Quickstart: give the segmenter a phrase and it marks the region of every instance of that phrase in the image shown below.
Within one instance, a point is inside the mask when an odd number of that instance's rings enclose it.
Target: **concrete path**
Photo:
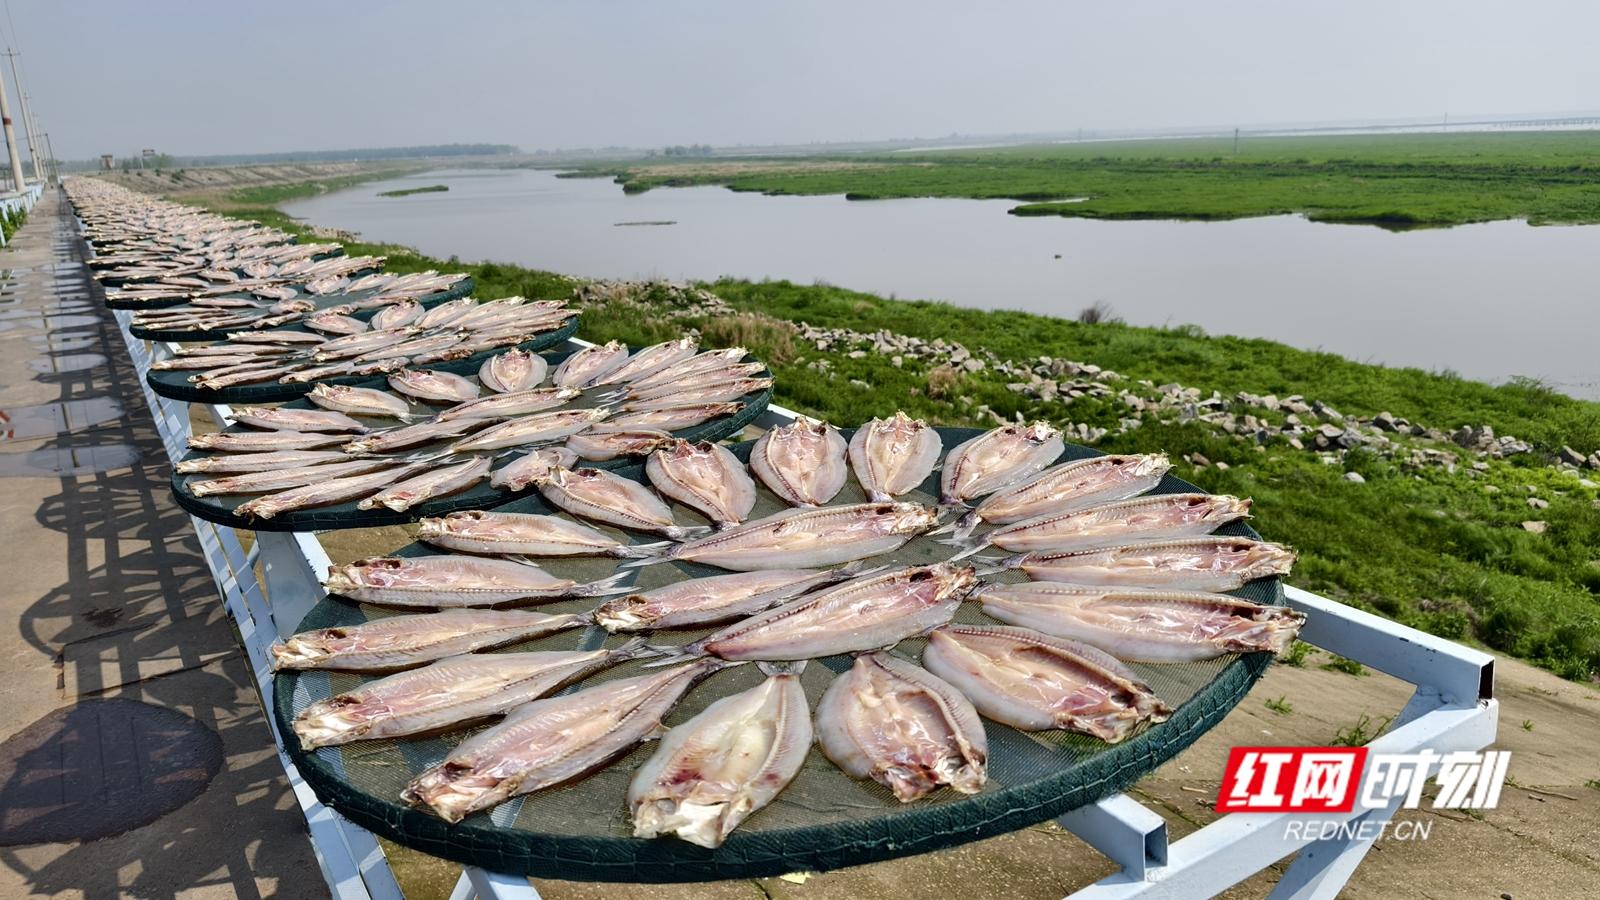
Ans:
[[[115,325],[90,280],[68,205],[49,191],[0,258],[0,581],[0,897],[310,897],[327,896],[298,811],[278,765],[248,672],[186,516],[169,500],[167,464]],[[84,834],[110,834],[97,840],[71,840]]]

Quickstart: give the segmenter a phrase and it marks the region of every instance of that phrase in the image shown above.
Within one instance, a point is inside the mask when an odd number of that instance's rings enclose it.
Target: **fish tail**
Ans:
[[[632,577],[634,573],[625,570],[616,572],[606,578],[577,587],[572,592],[573,597],[595,597],[608,596],[630,592],[632,588],[622,583]]]
[[[658,668],[678,665],[686,662],[705,657],[705,652],[695,644],[681,646],[667,645],[646,645],[648,649],[662,657],[643,664],[642,668]]]
[[[948,541],[940,542],[959,548],[965,546],[961,551],[950,558],[949,562],[955,562],[977,554],[990,545],[982,541],[968,545],[960,541]]]
[[[702,537],[713,532],[714,528],[710,526],[671,526],[660,532],[672,541],[682,542]]]
[[[664,652],[661,648],[650,645],[643,636],[635,636],[610,652],[618,662],[660,655]]]
[[[981,519],[975,509],[967,512],[954,523],[954,536],[958,539],[964,539],[970,536],[980,523]]]
[[[656,542],[632,545],[621,548],[622,554],[629,560],[621,564],[618,568],[637,568],[669,561],[675,558],[676,545],[671,541]]]
[[[810,660],[798,660],[796,661],[762,661],[756,663],[758,670],[765,675],[772,676],[786,674],[801,675]]]

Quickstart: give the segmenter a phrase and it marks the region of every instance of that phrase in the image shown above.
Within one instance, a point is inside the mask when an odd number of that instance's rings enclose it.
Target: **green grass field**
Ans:
[[[1045,355],[1095,363],[1134,379],[1183,383],[1206,391],[1301,394],[1350,414],[1371,415],[1383,410],[1440,428],[1485,424],[1535,443],[1541,452],[1493,462],[1485,473],[1429,467],[1414,472],[1358,449],[1333,466],[1275,440],[1261,452],[1206,425],[1155,423],[1100,443],[1106,451],[1167,451],[1175,461],[1196,451],[1230,468],[1194,468],[1179,460],[1176,473],[1209,489],[1255,497],[1258,526],[1268,537],[1294,545],[1301,555],[1292,583],[1452,639],[1476,642],[1532,661],[1572,679],[1591,680],[1600,669],[1600,494],[1547,465],[1550,453],[1567,443],[1585,452],[1600,448],[1600,407],[1528,383],[1493,387],[1444,373],[1374,366],[1261,340],[1206,336],[1195,328],[1155,329],[894,300],[835,287],[727,280],[704,285],[744,314],[738,317],[668,321],[635,304],[592,306],[584,312],[581,337],[643,344],[677,336],[685,326],[701,327],[708,345],[745,345],[769,362],[777,376],[777,402],[842,425],[902,409],[946,425],[984,425],[979,404],[999,413],[1110,427],[1128,412],[1111,398],[1046,403],[1006,389],[1007,378],[989,371],[960,375],[941,392],[930,391],[928,370],[910,362],[900,369],[879,355],[850,359],[844,348],[822,353],[796,339],[791,322],[955,340],[1018,361]],[[477,280],[477,296],[569,296],[575,283],[566,276],[512,265],[433,259],[397,246],[347,242],[347,252],[387,255],[389,271],[465,270]],[[223,211],[295,230],[301,227],[269,205],[282,199],[282,188],[240,192],[216,205]],[[1549,523],[1545,534],[1529,533],[1520,523],[1535,518]],[[1548,509],[1530,510],[1528,498],[1548,499]],[[1343,480],[1348,470],[1365,476],[1363,485]],[[810,367],[826,359],[826,372]]]
[[[1309,137],[1244,138],[1235,154],[1231,138],[1033,145],[990,149],[764,160],[778,168],[742,169],[734,159],[720,158],[693,163],[648,161],[584,169],[584,174],[616,176],[628,191],[696,184],[722,184],[736,190],[783,194],[841,194],[861,200],[903,197],[999,198],[1023,201],[1013,213],[1115,219],[1170,218],[1211,220],[1297,213],[1319,221],[1374,224],[1395,228],[1444,226],[1517,217],[1535,224],[1600,223],[1600,131]]]

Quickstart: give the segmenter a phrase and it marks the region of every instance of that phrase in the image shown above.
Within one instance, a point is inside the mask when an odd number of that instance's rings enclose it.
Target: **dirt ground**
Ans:
[[[185,167],[105,172],[98,176],[127,188],[160,195],[185,195],[232,189],[296,183],[355,175],[378,169],[394,169],[400,165],[392,161],[385,163],[348,162],[212,167]]]
[[[1566,681],[1513,659],[1498,658],[1496,694],[1501,703],[1498,748],[1513,751],[1508,783],[1498,807],[1479,818],[1424,809],[1402,815],[1403,819],[1433,821],[1427,841],[1381,841],[1361,865],[1342,896],[1352,898],[1428,897],[1433,898],[1592,898],[1600,872],[1600,731],[1600,688]],[[1323,667],[1330,659],[1318,652],[1298,667],[1278,664],[1213,732],[1138,784],[1132,795],[1166,819],[1174,842],[1218,817],[1212,810],[1228,748],[1238,745],[1324,745],[1365,720],[1370,732],[1399,710],[1410,696],[1408,684],[1373,671],[1358,676]],[[1000,887],[1017,900],[1060,898],[1116,871],[1107,859],[1051,822],[1008,835],[918,857],[805,876],[648,888],[652,900],[718,900],[722,898],[801,900],[866,900],[947,895],[994,895]],[[446,898],[460,868],[389,844],[389,855],[408,898]],[[325,534],[321,539],[336,562],[379,554],[410,542],[411,526]],[[535,885],[547,900],[600,900],[636,894],[638,887],[539,880]],[[1292,857],[1223,895],[1240,898],[1266,896]]]

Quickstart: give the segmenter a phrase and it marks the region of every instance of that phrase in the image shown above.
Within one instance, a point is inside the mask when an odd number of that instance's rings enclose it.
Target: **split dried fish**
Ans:
[[[1206,536],[1174,540],[1131,543],[1097,549],[1026,553],[1003,559],[1001,567],[1019,569],[1035,580],[1094,585],[1222,592],[1237,589],[1251,580],[1288,574],[1295,560],[1295,553],[1283,546],[1242,537]]]
[[[402,399],[386,392],[370,388],[353,387],[345,385],[318,384],[307,394],[307,399],[319,406],[353,415],[405,418],[410,415],[410,406]]]
[[[349,455],[340,450],[281,451],[250,453],[233,453],[182,460],[177,463],[175,469],[180,474],[204,473],[211,474],[237,474],[253,472],[262,472],[348,459]]]
[[[417,538],[435,546],[472,553],[521,555],[541,557],[562,556],[597,556],[621,558],[643,556],[653,551],[652,545],[628,545],[616,540],[593,528],[554,516],[473,510],[457,512],[441,517],[420,519]]]
[[[492,473],[490,480],[491,486],[502,490],[519,491],[547,477],[551,471],[557,468],[569,468],[577,462],[577,455],[565,447],[548,447],[530,451]]]
[[[982,601],[985,613],[1004,622],[1087,643],[1123,660],[1154,662],[1186,662],[1213,658],[1228,653],[1271,652],[1282,655],[1294,641],[1306,617],[1286,607],[1260,605],[1227,595],[1187,591],[1094,587],[1046,582],[1016,584],[984,585],[973,595]]]
[[[721,663],[701,661],[655,673],[610,681],[576,692],[531,702],[512,711],[502,723],[458,745],[443,762],[423,772],[407,786],[401,797],[409,803],[427,806],[440,817],[452,823],[518,795],[528,793],[576,778],[614,759],[657,732],[665,716],[695,683],[718,669]]]
[[[977,794],[986,782],[987,745],[985,728],[974,706],[955,687],[923,669],[885,652],[857,655],[851,670],[835,679],[823,695],[816,712],[819,745],[827,757],[852,777],[875,780],[889,788],[902,803],[913,802],[945,784],[964,794]]]
[[[484,362],[478,371],[479,380],[492,391],[503,393],[512,393],[533,389],[542,383],[548,372],[548,364],[540,354],[518,349],[514,349],[493,356]]]
[[[791,424],[770,429],[758,439],[750,454],[750,469],[765,485],[790,505],[814,507],[827,503],[843,488],[847,475],[847,444],[836,429],[824,422],[800,418]]]
[[[609,423],[601,423],[567,439],[566,447],[583,459],[589,461],[606,461],[622,456],[641,456],[670,445],[677,439],[667,432],[653,430],[619,428]]]
[[[416,321],[424,312],[422,305],[414,300],[404,300],[388,306],[378,311],[370,321],[371,327],[380,330],[388,330],[403,327]]]
[[[1139,723],[1164,721],[1172,712],[1134,672],[1102,650],[1023,628],[948,624],[932,632],[922,659],[924,666],[959,689],[984,716],[1025,731],[1063,729],[1084,733],[1113,744],[1122,741]]]
[[[1071,461],[1051,467],[1020,483],[993,493],[963,518],[961,527],[970,529],[980,520],[997,525],[1009,524],[1044,515],[1068,513],[1096,505],[1135,497],[1156,488],[1171,466],[1164,454],[1145,455],[1106,455]]]
[[[420,668],[368,682],[355,689],[311,704],[294,717],[293,728],[304,750],[344,744],[354,741],[400,737],[434,731],[500,714],[616,664],[649,653],[639,641],[622,648],[585,651],[543,651],[516,653],[471,654],[438,661]]]
[[[656,397],[631,400],[622,404],[620,409],[625,412],[646,412],[661,409],[668,409],[691,404],[702,404],[734,401],[751,394],[769,389],[773,383],[773,378],[746,378],[693,387],[682,386],[674,390],[661,389]]]
[[[453,373],[439,371],[404,369],[388,376],[388,385],[397,392],[422,401],[457,404],[472,401],[480,396],[481,389],[470,380]]]
[[[872,419],[854,433],[848,447],[849,460],[857,478],[871,500],[886,501],[915,489],[928,478],[939,461],[942,445],[940,435],[925,420],[909,418],[904,412],[898,412],[890,419]]]
[[[575,597],[592,597],[615,593],[616,576],[589,585],[556,576],[528,562],[450,554],[429,556],[371,558],[331,568],[322,585],[328,592],[362,602],[389,606],[446,608],[491,606],[516,601],[546,601]]]
[[[676,526],[670,507],[645,486],[607,471],[589,468],[576,469],[556,468],[532,480],[549,503],[575,516],[625,529],[658,533],[672,540],[680,540],[708,529],[701,527]]]
[[[346,335],[359,334],[369,331],[373,326],[367,322],[345,315],[324,312],[307,318],[303,323],[306,328],[325,334]]]
[[[605,344],[588,347],[575,352],[558,365],[552,376],[553,383],[559,387],[585,388],[592,386],[609,373],[626,363],[629,353],[624,345],[616,341],[611,341]]]
[[[755,485],[738,459],[725,447],[707,442],[695,444],[679,440],[670,446],[653,452],[646,461],[645,470],[650,482],[664,495],[704,514],[719,526],[736,525],[747,518],[756,500]]]
[[[280,491],[337,478],[361,474],[392,465],[388,460],[357,460],[338,463],[304,466],[241,474],[220,479],[193,481],[186,485],[186,490],[194,496],[259,494]]]
[[[340,412],[329,410],[298,409],[283,407],[236,407],[232,409],[232,417],[238,423],[271,430],[285,430],[303,432],[366,432],[368,428],[358,421]]]
[[[651,838],[671,834],[701,847],[717,848],[749,815],[768,804],[798,774],[809,751],[813,733],[807,700],[797,674],[773,674],[755,688],[716,700],[703,711],[667,733],[655,754],[636,770],[627,794],[636,838]]]
[[[744,408],[742,403],[729,402],[725,403],[693,404],[653,410],[624,413],[611,419],[609,423],[620,429],[653,430],[673,432],[699,425],[719,417],[733,414]]]
[[[327,669],[353,671],[405,669],[443,658],[538,638],[589,623],[588,616],[571,614],[548,614],[523,610],[457,609],[434,613],[393,616],[351,626],[341,626],[298,633],[271,646],[269,653],[272,670]]]
[[[368,474],[333,479],[255,498],[235,508],[233,512],[235,516],[269,519],[283,512],[325,506],[365,497],[396,481],[407,478],[428,468],[427,464],[412,464],[390,468]]]
[[[437,418],[444,420],[463,418],[495,418],[527,415],[552,409],[560,406],[581,395],[581,391],[571,388],[535,388],[526,390],[496,394],[459,404],[440,413]]]
[[[609,411],[597,408],[558,410],[525,416],[489,428],[451,446],[451,452],[462,452],[501,449],[561,439],[580,432],[607,418]]]
[[[831,570],[783,569],[705,577],[676,582],[662,587],[609,600],[594,612],[596,623],[613,632],[639,631],[697,627],[719,623],[754,614],[791,600],[819,587],[838,583],[863,573],[854,565]]]
[[[736,571],[782,568],[831,566],[890,552],[935,526],[939,511],[923,505],[908,503],[869,503],[825,508],[788,510],[721,531],[709,536],[671,546],[663,554],[640,561],[641,566],[668,561],[696,562]]]
[[[1066,448],[1060,431],[1044,422],[1036,422],[1030,425],[1006,425],[992,430],[958,445],[946,457],[941,474],[941,503],[949,505],[964,503],[1036,474],[1057,460]]]
[[[997,528],[983,537],[983,543],[1016,552],[1039,550],[1085,549],[1123,544],[1135,540],[1160,540],[1207,534],[1224,525],[1247,517],[1252,501],[1231,496],[1189,493],[1147,496],[1100,505],[1060,514],[1041,516]]]
[[[343,450],[349,453],[386,453],[418,446],[439,440],[457,437],[491,424],[494,419],[464,419],[444,421],[437,419],[371,433],[357,438],[344,445]]]
[[[664,342],[643,349],[629,357],[625,362],[589,383],[595,385],[626,383],[658,372],[694,356],[698,348],[698,340],[692,336]]]
[[[978,584],[974,569],[943,563],[862,576],[810,595],[804,596],[724,628],[681,649],[687,655],[710,655],[731,661],[764,660],[797,660],[884,648],[949,621],[967,594]]]
[[[396,512],[404,512],[419,504],[452,495],[468,489],[489,475],[492,459],[479,457],[454,465],[433,469],[389,487],[357,504],[359,509],[373,509],[384,507]]]
[[[305,433],[285,431],[253,432],[238,431],[195,434],[188,437],[187,444],[190,448],[223,452],[243,452],[307,450],[332,446],[349,440],[348,435],[337,434]]]

